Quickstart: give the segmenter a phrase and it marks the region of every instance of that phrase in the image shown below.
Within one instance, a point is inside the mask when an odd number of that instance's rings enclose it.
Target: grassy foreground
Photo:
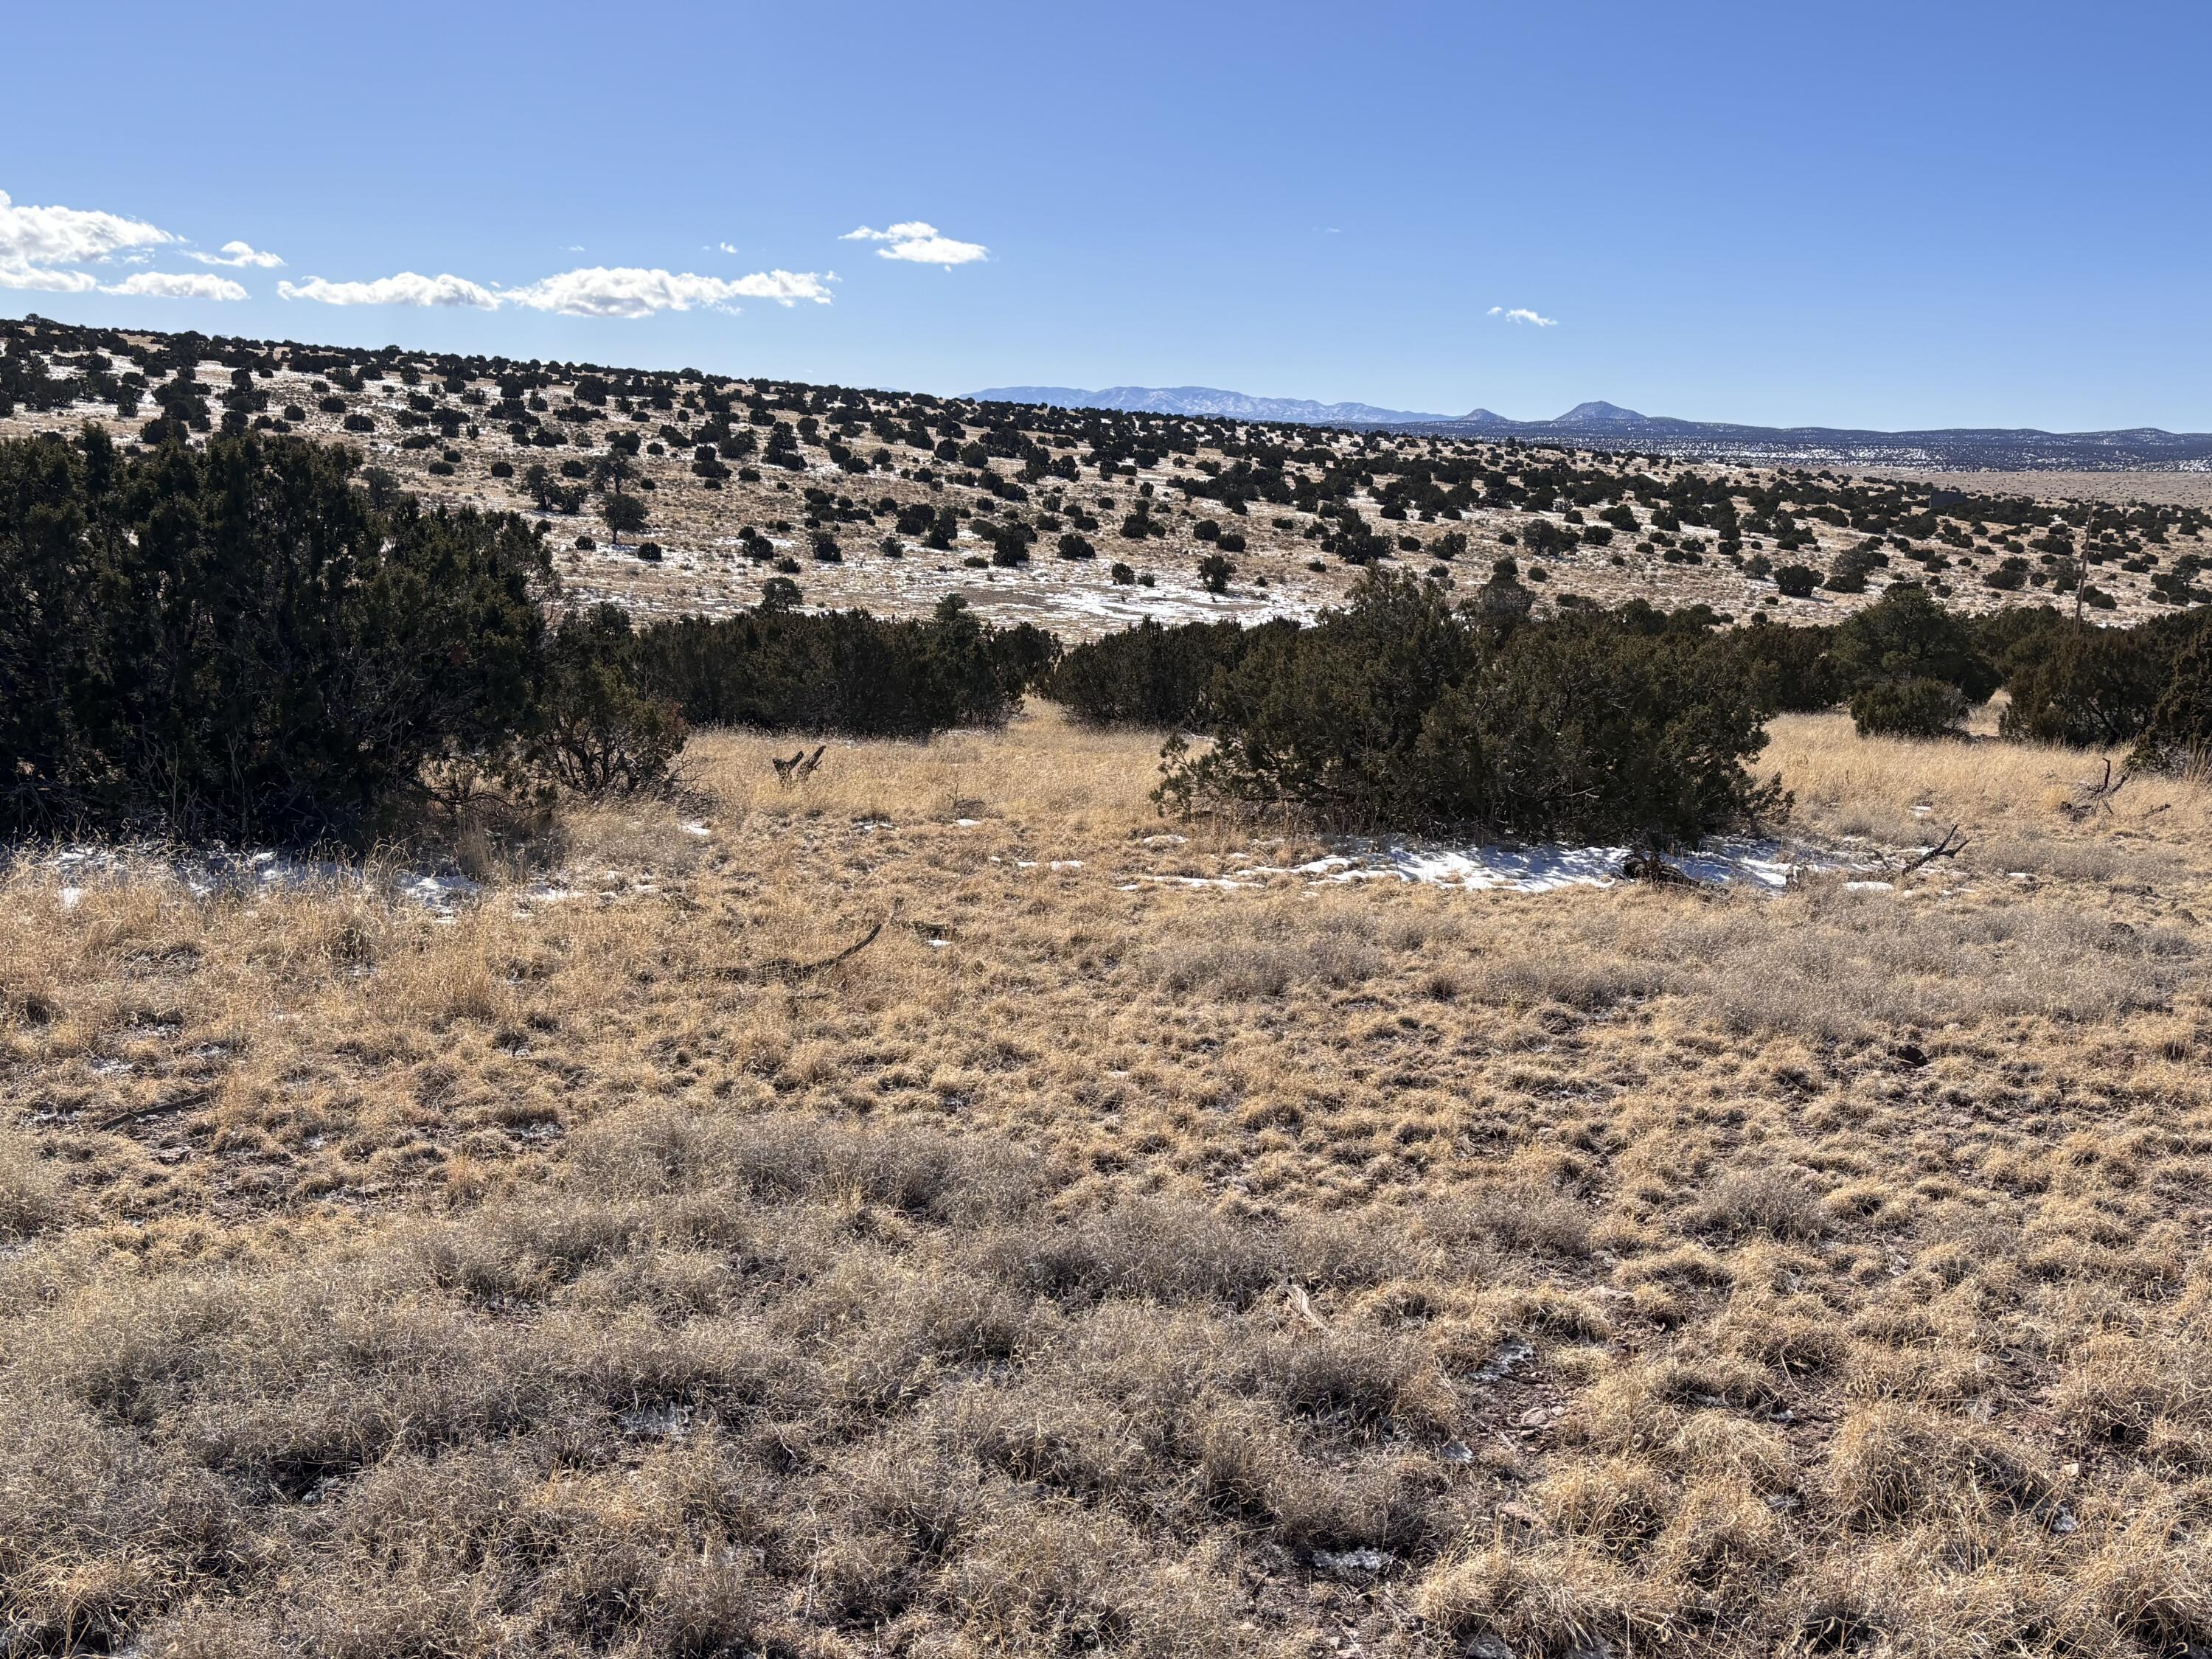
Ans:
[[[805,785],[779,787],[765,741],[697,741],[685,799],[570,821],[557,874],[497,879],[447,917],[356,884],[246,898],[18,870],[0,897],[0,1651],[218,1655],[1207,1653],[2170,1653],[2212,1640],[2212,1014],[2203,994],[2212,799],[2199,786],[2135,782],[2094,817],[2068,812],[2082,757],[2016,746],[1863,743],[1836,717],[1778,721],[1773,749],[1808,837],[1913,844],[1962,819],[1973,844],[1882,892],[1821,876],[1781,896],[1620,888],[1525,896],[1276,878],[1261,891],[1138,880],[1300,861],[1269,830],[1164,823],[1149,805],[1154,744],[1074,730],[1046,709],[997,736],[834,748]]]

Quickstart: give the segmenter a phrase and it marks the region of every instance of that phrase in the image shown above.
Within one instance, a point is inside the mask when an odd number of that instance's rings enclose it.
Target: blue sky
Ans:
[[[0,313],[209,331],[674,367],[953,392],[999,384],[1193,384],[1456,414],[1477,404],[1525,418],[1600,397],[1653,413],[1775,423],[2212,428],[2210,6],[2193,5],[1212,4],[416,5],[76,3],[10,15],[8,132],[0,158]],[[244,300],[117,293],[166,274],[234,284]],[[406,272],[460,281],[407,295],[449,304],[320,303],[394,296],[368,284]],[[283,265],[205,264],[235,240]],[[852,230],[920,225],[897,240],[850,240]]]

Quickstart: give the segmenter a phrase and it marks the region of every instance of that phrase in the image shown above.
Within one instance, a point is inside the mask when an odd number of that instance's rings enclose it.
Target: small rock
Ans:
[[[1362,1548],[1339,1553],[1316,1551],[1313,1557],[1314,1565],[1322,1571],[1343,1576],[1378,1574],[1394,1565],[1397,1558],[1392,1553],[1369,1548]]]

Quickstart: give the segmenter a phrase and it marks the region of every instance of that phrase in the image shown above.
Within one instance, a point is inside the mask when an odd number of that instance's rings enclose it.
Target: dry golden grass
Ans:
[[[1797,793],[1800,834],[1911,847],[1962,821],[1971,846],[1878,892],[1820,875],[1778,896],[1617,888],[1527,896],[1274,878],[1260,891],[1137,883],[1298,860],[1273,831],[1160,821],[1148,740],[1079,731],[1045,710],[996,735],[836,748],[807,786],[779,787],[763,740],[702,738],[680,799],[572,815],[560,869],[499,881],[445,916],[365,883],[204,898],[155,878],[61,884],[27,862],[0,890],[0,1643],[13,1651],[208,1654],[1244,1652],[2165,1654],[2212,1642],[2211,1012],[2203,994],[2212,799],[2186,785],[2132,783],[2106,816],[2065,812],[2083,757],[2002,745],[1862,743],[1838,720],[1783,720],[1769,757]]]

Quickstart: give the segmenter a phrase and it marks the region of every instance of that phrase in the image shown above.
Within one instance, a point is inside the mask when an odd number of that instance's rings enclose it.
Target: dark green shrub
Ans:
[[[1961,735],[1960,723],[1968,705],[1959,688],[1943,680],[1923,677],[1875,683],[1857,691],[1850,700],[1850,712],[1860,737],[1890,736],[1928,738]]]
[[[1563,554],[1575,544],[1575,535],[1545,518],[1534,518],[1520,526],[1519,543],[1534,556]]]
[[[1287,805],[1334,828],[1411,830],[1458,825],[1524,836],[1621,837],[1661,844],[1693,841],[1710,830],[1745,824],[1780,801],[1774,788],[1753,782],[1742,763],[1764,745],[1763,712],[1734,660],[1704,630],[1648,632],[1607,614],[1577,611],[1499,631],[1449,604],[1441,586],[1410,577],[1376,573],[1364,580],[1350,609],[1329,613],[1315,627],[1259,641],[1237,667],[1215,677],[1200,708],[1200,723],[1218,735],[1202,753],[1170,740],[1160,799],[1186,811],[1216,805]]]
[[[615,544],[619,547],[622,535],[626,532],[635,532],[644,528],[647,521],[647,512],[642,501],[635,495],[622,493],[610,493],[604,497],[601,505],[602,517],[611,532]]]
[[[2002,672],[1978,648],[1974,631],[1965,621],[1951,613],[1919,583],[1895,583],[1877,600],[1837,627],[1830,649],[1842,695],[1850,695],[1878,682],[1923,678],[1941,680],[1957,687],[1969,704],[1984,702],[2002,682]]]
[[[1491,804],[1486,819],[1510,834],[1691,844],[1711,831],[1744,828],[1784,805],[1778,785],[1757,783],[1743,763],[1765,746],[1765,710],[1717,641],[1698,633],[1638,634],[1601,613],[1575,613],[1518,628],[1484,673],[1468,727],[1491,758]]]
[[[2212,763],[2212,624],[2199,616],[2175,655],[2168,681],[2130,756],[2130,766],[2148,770],[2193,769],[2201,772]]]
[[[1828,577],[1823,585],[1830,591],[1851,594],[1866,592],[1869,577],[1874,570],[1887,563],[1886,557],[1878,552],[1857,547],[1838,554],[1834,560]]]
[[[1802,564],[1790,564],[1777,568],[1773,572],[1773,579],[1778,591],[1784,596],[1797,599],[1809,598],[1822,580],[1820,572]]]
[[[2148,732],[2178,673],[2180,659],[2205,625],[2198,616],[2162,619],[2132,629],[2104,629],[2087,623],[2077,623],[2045,611],[2046,625],[2016,640],[2007,651],[2008,703],[1999,728],[2005,737],[2084,747],[2105,747],[2133,741]]]
[[[9,833],[91,830],[287,842],[361,837],[439,761],[509,770],[537,728],[545,671],[542,602],[554,589],[543,535],[513,515],[424,509],[403,495],[380,513],[353,483],[355,454],[299,439],[213,438],[201,452],[172,445],[146,456],[125,456],[95,428],[73,444],[50,438],[0,444],[0,828]]]
[[[1834,630],[1825,626],[1788,626],[1773,623],[1763,616],[1755,616],[1749,623],[1720,637],[1720,643],[1735,656],[1763,706],[1772,712],[1814,712],[1832,707],[1843,694],[1837,669],[1828,651]]]
[[[948,596],[928,621],[880,619],[858,611],[813,614],[798,611],[795,584],[771,594],[772,579],[758,610],[716,621],[691,617],[652,624],[639,634],[636,650],[640,689],[647,696],[671,701],[689,724],[917,738],[957,726],[1000,724],[1018,708],[1023,691],[1049,667],[1058,647],[1049,634],[1028,623],[1001,629],[981,623],[957,596]]]
[[[636,638],[627,612],[605,603],[562,622],[550,642],[543,718],[532,742],[532,758],[544,772],[562,786],[588,794],[625,794],[660,788],[667,783],[673,762],[686,739],[686,725],[673,702],[643,696],[637,689]]]
[[[1075,646],[1066,653],[1040,690],[1085,722],[1176,730],[1192,729],[1200,699],[1216,672],[1239,664],[1255,642],[1271,633],[1295,632],[1295,624],[1279,622],[1249,629],[1236,622],[1191,623],[1166,628],[1149,618],[1133,628]]]

